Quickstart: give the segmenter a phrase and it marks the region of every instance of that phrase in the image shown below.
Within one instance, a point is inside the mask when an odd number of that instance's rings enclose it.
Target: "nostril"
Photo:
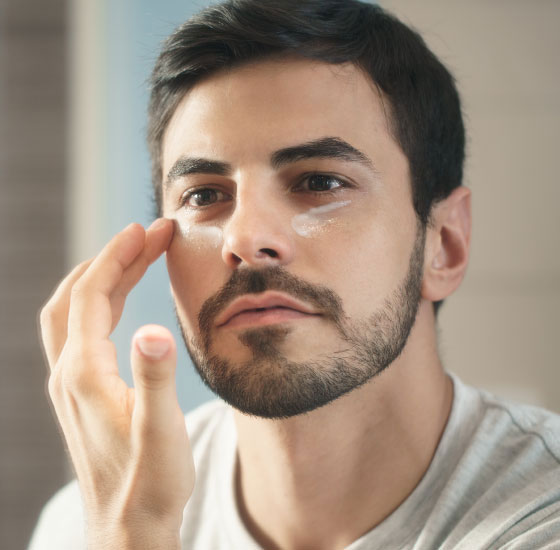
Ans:
[[[274,250],[269,248],[264,248],[259,251],[271,257],[272,258],[276,258],[278,257],[278,253]]]

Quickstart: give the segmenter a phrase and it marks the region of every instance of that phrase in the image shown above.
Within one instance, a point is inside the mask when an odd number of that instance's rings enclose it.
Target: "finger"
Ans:
[[[135,402],[132,422],[136,432],[149,437],[151,443],[156,444],[156,439],[161,440],[176,432],[175,427],[170,425],[172,419],[177,418],[177,414],[180,410],[177,398],[175,381],[176,359],[176,347],[174,339],[170,331],[159,325],[146,325],[138,330],[134,336],[131,353],[131,362],[135,393]]]
[[[79,280],[73,285],[70,299],[68,334],[77,339],[86,339],[93,342],[108,338],[112,327],[112,315],[109,297],[111,293],[121,281],[124,272],[133,262],[144,248],[145,230],[141,225],[133,223],[119,233],[108,243]]]
[[[88,270],[75,288],[76,299],[75,316],[72,320],[72,326],[81,335],[95,340],[107,338],[116,325],[122,313],[126,296],[142,277],[151,263],[169,247],[173,233],[173,222],[160,217],[145,233],[141,226],[132,224],[110,242]],[[71,305],[70,314],[72,315],[73,309]]]
[[[71,289],[74,284],[83,274],[93,262],[93,258],[79,264],[63,279],[45,305],[44,305],[39,314],[39,331],[45,355],[50,369],[55,364],[66,341],[68,325],[68,314]]]
[[[115,328],[121,316],[126,298],[130,292],[143,276],[148,268],[169,246],[173,237],[174,225],[172,221],[164,218],[160,218],[151,225],[146,232],[144,249],[133,262],[125,271],[120,282],[112,293],[110,297],[112,308],[112,329]]]
[[[135,396],[131,427],[132,451],[138,466],[138,478],[143,485],[144,501],[160,515],[163,511],[176,508],[176,502],[186,503],[194,488],[194,466],[184,418],[178,403],[175,384],[176,348],[174,340],[170,332],[163,327],[155,325],[147,325],[138,330],[133,339],[131,357]],[[155,479],[153,471],[158,471]]]

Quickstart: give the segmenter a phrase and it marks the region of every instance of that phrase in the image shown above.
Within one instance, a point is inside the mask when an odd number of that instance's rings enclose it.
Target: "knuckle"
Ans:
[[[62,391],[61,379],[60,374],[60,370],[53,370],[48,377],[47,383],[47,387],[48,393],[52,401],[54,402],[58,401]]]
[[[61,375],[61,382],[60,384],[63,392],[81,397],[85,397],[91,393],[91,382],[84,369],[81,368],[77,365],[72,365],[71,368],[64,369]]]
[[[63,369],[61,377],[61,383],[65,392],[80,396],[85,396],[89,394],[91,385],[90,380],[85,369],[80,362],[75,362],[72,364],[67,366],[67,368]]]
[[[92,263],[93,259],[94,258],[90,258],[88,259],[83,261],[79,263],[76,269],[76,270],[81,272],[82,271],[88,267]]]
[[[80,279],[71,286],[71,288],[70,293],[73,299],[78,298],[80,298],[84,293],[84,284],[82,279]]]
[[[39,323],[42,328],[52,323],[54,316],[54,308],[49,300],[39,311]]]
[[[49,393],[53,396],[59,396],[62,394],[70,394],[78,396],[86,396],[90,394],[93,386],[92,382],[91,369],[88,369],[85,361],[83,351],[74,349],[65,348],[56,367],[52,372],[48,383]]]

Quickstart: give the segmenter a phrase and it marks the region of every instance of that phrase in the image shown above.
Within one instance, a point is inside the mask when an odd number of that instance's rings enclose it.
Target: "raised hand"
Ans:
[[[131,354],[134,390],[119,377],[115,346],[108,338],[121,317],[126,297],[150,266],[168,247],[173,234],[173,222],[159,218],[146,232],[139,224],[132,224],[115,236],[95,258],[77,266],[61,283],[40,313],[42,341],[50,370],[48,388],[76,473],[85,507],[88,547],[94,549],[171,549],[180,547],[179,534],[183,510],[194,486],[194,468],[183,415],[177,401],[175,383],[176,345],[170,332],[162,326],[148,325],[138,329],[133,339]]]

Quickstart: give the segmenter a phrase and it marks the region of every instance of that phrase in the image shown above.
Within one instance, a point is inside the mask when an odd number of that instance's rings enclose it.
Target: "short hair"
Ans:
[[[161,151],[164,132],[178,104],[186,92],[204,78],[221,70],[272,57],[293,56],[334,64],[353,63],[366,73],[389,101],[389,118],[393,135],[409,161],[414,208],[421,222],[427,224],[432,205],[450,194],[462,181],[465,137],[459,97],[452,75],[427,47],[420,35],[378,6],[355,0],[231,0],[205,9],[180,26],[165,42],[152,74],[149,110],[148,143],[153,165],[153,181],[156,203],[161,207]]]
[[[302,58],[333,64],[352,63],[366,73],[388,102],[388,117],[391,133],[408,160],[411,179],[413,205],[419,221],[425,226],[429,223],[432,206],[449,195],[462,181],[465,140],[459,96],[452,75],[427,47],[420,35],[378,6],[356,0],[230,0],[207,8],[184,23],[165,41],[151,77],[151,96],[149,105],[148,144],[152,161],[152,178],[156,205],[161,214],[162,190],[162,143],[165,130],[178,104],[187,91],[203,79],[222,70],[265,59],[285,56]]]

